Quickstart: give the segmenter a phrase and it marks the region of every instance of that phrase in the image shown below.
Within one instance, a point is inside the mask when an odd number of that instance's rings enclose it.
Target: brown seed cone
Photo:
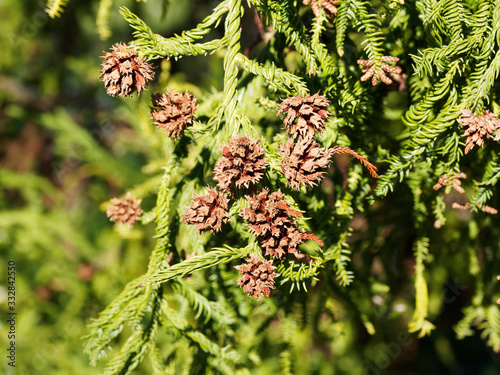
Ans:
[[[114,97],[118,95],[125,98],[132,95],[136,90],[139,96],[144,89],[148,82],[153,80],[154,76],[154,72],[152,66],[147,63],[144,59],[139,57],[135,48],[128,49],[127,45],[121,43],[117,43],[111,47],[112,51],[105,54],[102,58],[102,66],[101,73],[99,77],[103,80],[108,94]]]
[[[263,150],[258,140],[253,139],[246,137],[235,136],[230,139],[229,144],[222,144],[220,150],[223,156],[218,161],[214,168],[213,174],[214,180],[218,181],[218,185],[221,190],[227,191],[231,191],[234,183],[239,188],[243,187],[248,188],[261,180],[267,167],[268,162],[264,155]]]
[[[176,139],[182,136],[186,128],[193,125],[194,112],[198,106],[196,103],[196,99],[187,90],[183,95],[173,90],[167,90],[167,94],[160,94],[160,93],[152,95],[152,105],[161,109],[151,107],[150,116],[155,121],[152,123],[165,130],[169,137]]]
[[[249,231],[260,239],[266,256],[268,255],[280,259],[285,259],[288,253],[297,253],[299,245],[305,241],[303,234],[297,229],[295,221],[290,216],[301,217],[300,213],[293,210],[283,198],[283,195],[280,190],[269,194],[269,189],[265,188],[259,193],[252,196],[246,196],[248,207],[244,208],[240,215],[246,220],[249,226]]]
[[[294,190],[300,190],[300,186],[304,184],[311,187],[317,184],[321,180],[325,170],[331,162],[331,156],[336,152],[332,149],[318,147],[317,143],[311,139],[304,139],[295,144],[291,138],[286,143],[282,143],[278,151],[282,159],[281,171],[285,175],[288,185]]]
[[[183,217],[183,222],[186,224],[195,225],[197,233],[200,233],[208,229],[213,233],[221,230],[221,226],[229,220],[228,205],[228,201],[227,197],[224,193],[218,192],[215,188],[207,187],[207,195],[194,195],[192,199],[193,203],[187,207],[186,211]]]
[[[131,196],[129,191],[127,194],[122,198],[112,198],[110,201],[111,203],[108,207],[106,212],[111,221],[117,221],[122,224],[127,223],[130,228],[135,221],[139,219],[143,212],[140,206],[142,199],[136,199]]]
[[[321,133],[325,127],[325,122],[328,118],[330,114],[327,109],[330,103],[327,98],[317,93],[313,95],[308,95],[304,97],[300,95],[284,99],[278,106],[279,110],[278,115],[286,112],[286,116],[283,120],[287,131],[292,137],[306,138],[310,138],[314,137],[315,133]]]
[[[483,115],[477,115],[476,117],[472,111],[465,109],[461,109],[462,117],[456,121],[465,128],[463,136],[467,137],[466,141],[465,154],[467,154],[475,145],[483,147],[485,138],[492,138],[496,141],[500,140],[500,120],[498,119],[496,114],[492,113],[488,110],[485,111]],[[495,138],[493,135],[495,131],[497,131]]]
[[[241,276],[237,282],[249,296],[253,296],[258,299],[263,295],[269,297],[271,290],[275,288],[274,283],[274,278],[280,275],[273,272],[276,267],[272,265],[272,260],[264,261],[255,255],[251,255],[251,257],[246,259],[246,263],[235,267]]]

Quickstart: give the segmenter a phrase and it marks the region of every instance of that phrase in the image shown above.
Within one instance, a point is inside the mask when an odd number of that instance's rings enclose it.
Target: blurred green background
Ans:
[[[147,211],[153,207],[162,164],[154,161],[160,157],[162,146],[147,115],[148,94],[125,101],[109,97],[99,79],[100,57],[113,43],[132,40],[129,26],[118,13],[119,6],[125,5],[150,21],[159,32],[169,34],[199,20],[211,7],[210,2],[198,3],[180,2],[166,13],[167,1],[151,1],[144,3],[122,1],[111,4],[109,20],[110,37],[103,41],[96,25],[98,2],[71,0],[61,17],[52,19],[45,13],[45,1],[1,1],[0,72],[0,227],[1,280],[6,280],[7,261],[16,261],[17,325],[17,374],[99,374],[101,369],[90,367],[87,356],[83,354],[82,336],[88,333],[86,326],[122,289],[127,282],[144,273],[151,250],[154,246],[154,225],[137,226],[132,230],[114,229],[105,214],[106,202],[114,196],[121,196],[133,186],[139,186],[144,197],[142,207]],[[195,61],[173,66],[180,82],[185,80],[187,71],[200,73],[187,78],[209,85],[217,84],[217,75],[207,69],[192,68]],[[0,297],[3,317],[7,303],[6,283],[2,282]],[[163,63],[163,78],[157,68],[157,81],[163,82],[169,77],[170,63]],[[6,322],[2,319],[1,348],[7,348]],[[3,354],[0,373],[12,373]]]
[[[115,42],[132,40],[130,28],[117,12],[123,4],[144,19],[158,34],[167,35],[187,29],[211,12],[218,1],[120,1],[112,3],[109,12],[109,37],[103,41],[107,28],[97,27],[98,2],[71,0],[60,18],[51,19],[44,11],[45,1],[0,0],[1,33],[0,45],[0,256],[2,260],[1,279],[6,281],[6,265],[9,260],[16,261],[17,357],[17,374],[100,374],[102,367],[91,367],[82,351],[82,336],[88,333],[86,324],[120,293],[126,283],[145,272],[149,254],[154,245],[154,226],[149,222],[127,231],[110,223],[105,214],[106,202],[114,196],[120,196],[133,187],[144,197],[142,207],[146,212],[153,207],[161,173],[163,144],[147,116],[148,94],[125,100],[109,97],[99,79],[100,57]],[[420,340],[404,338],[401,353],[391,366],[390,374],[500,374],[500,360],[477,335],[457,342],[451,326],[458,320],[461,299],[471,292],[452,284],[446,291],[452,298],[455,289],[459,291],[440,316],[440,331],[431,337]],[[222,76],[220,56],[184,59],[178,62],[156,61],[156,83],[157,87],[188,87],[196,96],[202,90],[221,89]],[[331,347],[339,351],[329,358],[333,361],[344,361],[354,367],[352,373],[385,373],[360,360],[354,365],[368,339],[353,328],[344,346]],[[6,311],[7,290],[2,282],[0,293],[2,313]],[[6,347],[6,321],[2,318],[0,348]],[[243,43],[251,44],[252,36],[250,27],[245,29]],[[1,372],[13,374],[2,354]],[[148,374],[148,367],[139,367],[136,374]]]

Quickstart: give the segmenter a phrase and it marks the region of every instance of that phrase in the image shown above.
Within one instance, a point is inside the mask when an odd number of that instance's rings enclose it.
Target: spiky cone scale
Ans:
[[[200,233],[208,229],[213,233],[221,230],[222,225],[226,223],[229,219],[228,206],[228,200],[227,195],[209,186],[205,195],[195,195],[191,198],[193,202],[190,206],[188,206],[182,219],[185,224],[194,225],[197,232]]]
[[[228,144],[222,144],[220,148],[222,155],[214,167],[213,174],[214,180],[218,181],[218,186],[222,191],[233,192],[233,186],[249,188],[259,182],[262,178],[268,165],[268,161],[265,157],[263,150],[258,140],[247,137],[240,136],[236,136],[231,138]]]
[[[102,68],[99,78],[103,80],[108,94],[114,97],[118,95],[124,98],[130,96],[136,91],[139,95],[144,91],[146,86],[154,77],[154,72],[152,66],[147,63],[145,59],[138,57],[136,48],[130,48],[126,45],[122,43],[117,43],[111,47],[112,52],[108,52],[102,57]]]
[[[152,95],[152,103],[154,107],[151,106],[150,115],[153,120],[153,124],[157,125],[157,128],[162,128],[167,133],[170,138],[177,139],[182,136],[186,128],[193,125],[194,117],[194,113],[198,106],[192,94],[187,91],[183,94],[177,92],[173,90],[167,90],[167,93],[159,93]]]
[[[269,297],[272,289],[276,288],[275,287],[274,277],[280,276],[274,272],[275,266],[273,266],[271,260],[266,261],[260,259],[257,255],[252,255],[246,259],[246,263],[235,267],[241,276],[236,283],[241,287],[242,287],[245,293],[258,299],[263,295]]]
[[[265,255],[284,260],[289,253],[293,254],[298,252],[298,246],[305,241],[303,233],[298,230],[294,219],[289,216],[298,217],[302,214],[293,210],[284,199],[280,190],[269,194],[269,189],[265,188],[256,195],[246,196],[247,206],[240,214],[248,224],[250,233],[258,237],[265,252]]]
[[[317,143],[311,139],[304,139],[300,140],[295,144],[292,138],[286,142],[282,143],[278,151],[282,159],[281,170],[286,178],[287,184],[291,189],[299,191],[301,186],[304,185],[311,187],[315,186],[323,177],[326,168],[331,164],[331,156],[335,152],[326,148],[319,147]]]
[[[475,116],[471,110],[465,109],[461,109],[461,118],[456,120],[460,126],[465,128],[463,136],[468,138],[466,140],[465,155],[476,145],[481,147],[484,145],[485,139],[493,138],[494,142],[500,140],[500,120],[498,119],[496,114],[492,113],[488,110],[484,111],[483,115],[479,115]],[[494,137],[493,136],[494,131],[498,131]]]
[[[289,97],[283,100],[278,106],[279,110],[277,114],[286,113],[285,117],[283,120],[286,130],[292,137],[301,139],[314,137],[316,133],[320,134],[324,130],[326,122],[330,114],[327,109],[330,103],[327,97],[317,94],[302,96],[298,95],[293,97]]]
[[[109,217],[110,221],[116,221],[122,224],[126,224],[130,227],[142,216],[143,211],[140,206],[142,199],[136,199],[131,196],[130,192],[126,192],[128,193],[122,198],[112,198],[106,212],[108,217]]]

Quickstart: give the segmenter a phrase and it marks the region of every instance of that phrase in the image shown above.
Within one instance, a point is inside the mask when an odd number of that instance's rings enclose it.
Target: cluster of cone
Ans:
[[[132,95],[135,91],[139,95],[144,91],[146,86],[154,77],[154,72],[152,66],[147,63],[144,59],[139,57],[136,49],[121,43],[118,43],[111,47],[111,52],[106,53],[102,58],[102,66],[100,78],[103,80],[108,94],[112,96],[120,96],[124,98]],[[183,94],[168,89],[166,93],[159,93],[152,95],[152,105],[150,115],[157,128],[162,128],[169,137],[176,139],[183,135],[185,129],[193,125],[194,117],[194,112],[197,108],[196,99],[187,91]]]
[[[283,260],[291,253],[299,257],[298,246],[310,238],[322,246],[322,242],[313,234],[298,230],[296,219],[302,215],[290,207],[280,190],[273,192],[266,188],[257,191],[256,186],[264,176],[268,163],[259,140],[241,136],[231,137],[229,144],[222,144],[220,148],[222,155],[214,167],[213,174],[218,188],[208,187],[206,194],[194,195],[182,219],[184,223],[193,225],[198,233],[208,230],[213,233],[219,231],[229,219],[229,199],[236,196],[237,189],[246,189],[249,194],[245,196],[248,206],[239,214],[247,223],[250,230],[259,240],[265,256]],[[329,102],[326,97],[316,94],[286,98],[279,106],[278,114],[285,113],[284,123],[290,138],[281,145],[278,152],[282,159],[281,169],[290,188],[298,191],[302,185],[312,187],[320,181],[331,161],[331,155],[338,153],[347,153],[359,159],[369,170],[373,176],[377,176],[375,167],[355,152],[345,147],[321,148],[314,139],[315,134],[323,131],[329,115],[327,109]],[[135,48],[119,43],[113,46],[111,52],[104,54],[100,77],[104,82],[109,95],[127,97],[136,92],[140,95],[154,76],[153,68],[143,59],[139,57]],[[197,107],[196,100],[189,92],[182,94],[168,90],[163,94],[153,94],[150,114],[154,124],[163,129],[172,138],[176,139],[182,136],[186,128],[193,125],[193,114]],[[275,269],[271,260],[263,260],[253,254],[243,265],[237,267],[241,276],[238,283],[248,294],[257,298],[263,295],[268,296],[274,287]],[[113,198],[107,212],[110,220],[131,225],[141,217],[140,199],[135,199],[128,193],[122,198]],[[335,1],[322,3],[324,8],[334,13]],[[318,2],[313,0],[312,7],[317,10]]]
[[[314,139],[316,133],[320,134],[323,130],[330,114],[327,109],[329,102],[326,97],[317,94],[313,95],[291,97],[284,100],[278,105],[279,109],[278,114],[285,113],[284,122],[285,128],[290,138],[281,145],[278,152],[282,159],[281,169],[287,180],[287,185],[294,190],[299,190],[302,185],[311,187],[321,181],[326,169],[330,165],[332,155],[336,154],[347,153],[360,160],[362,164],[366,166],[373,177],[377,177],[376,168],[363,157],[349,148],[337,146],[329,149],[320,147]]]
[[[125,98],[131,96],[135,91],[139,95],[144,91],[147,85],[154,77],[153,67],[142,58],[138,56],[137,50],[122,43],[117,43],[111,47],[111,51],[102,56],[102,67],[100,77],[104,83],[108,94],[113,97],[118,96]],[[155,125],[165,130],[169,137],[176,139],[183,135],[185,128],[193,125],[194,113],[197,107],[196,100],[189,92],[182,94],[169,90],[163,94],[152,94],[152,105],[150,115]],[[112,198],[107,210],[107,215],[111,220],[130,226],[139,219],[143,212],[140,207],[141,200],[133,198],[128,192],[123,198]],[[216,192],[210,191],[209,196],[219,204],[224,207],[224,199],[219,197]],[[211,227],[220,228],[222,221],[217,222],[210,222]],[[207,224],[199,223],[200,230]],[[227,209],[227,199],[225,203]]]
[[[302,215],[291,207],[280,190],[272,192],[267,188],[257,189],[257,185],[264,176],[268,163],[259,140],[241,136],[236,136],[231,138],[228,144],[222,144],[220,148],[221,156],[214,167],[213,174],[218,188],[208,187],[207,195],[195,195],[183,216],[183,223],[194,225],[199,233],[208,230],[215,232],[221,230],[221,226],[229,220],[228,207],[229,198],[236,196],[238,189],[246,189],[246,206],[239,215],[247,222],[250,232],[258,238],[264,256],[284,261],[290,253],[300,258],[299,245],[310,239],[323,246],[322,242],[313,234],[300,231],[295,220]],[[360,159],[369,169],[372,175],[376,176],[376,168],[349,148],[337,147],[330,149],[319,147],[314,138],[315,134],[322,132],[329,115],[327,109],[329,102],[325,96],[316,95],[298,96],[285,99],[279,106],[278,114],[286,113],[284,123],[287,131],[291,137],[281,145],[278,151],[282,159],[281,170],[286,177],[287,185],[294,190],[299,190],[301,186],[314,186],[320,181],[326,169],[331,162],[331,156],[336,153],[348,153]],[[253,254],[243,265],[237,267],[241,276],[237,283],[250,295],[258,298],[263,295],[269,296],[270,290],[274,288],[274,277],[278,276],[273,271],[272,260],[263,260]]]
[[[241,136],[236,136],[231,138],[228,144],[222,144],[220,150],[222,155],[214,167],[213,175],[218,188],[208,187],[206,195],[193,195],[192,204],[188,206],[182,219],[185,224],[194,225],[198,233],[208,230],[213,233],[221,230],[221,226],[229,220],[228,202],[231,197],[235,197],[238,189],[246,189],[250,194],[246,195],[247,206],[240,214],[249,225],[249,231],[259,239],[265,256],[282,260],[290,253],[295,255],[298,251],[298,246],[307,239],[316,237],[298,230],[294,217],[302,215],[290,207],[280,190],[272,193],[266,187],[256,193],[256,186],[262,179],[268,165],[263,149],[258,140]],[[270,290],[274,288],[274,279],[277,275],[273,270],[272,260],[265,261],[254,255],[247,259],[245,264],[237,267],[241,276],[238,283],[248,295],[259,298],[263,295],[269,296]]]

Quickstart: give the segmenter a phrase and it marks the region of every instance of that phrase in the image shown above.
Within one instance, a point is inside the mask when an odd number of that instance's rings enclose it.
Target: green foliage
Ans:
[[[491,0],[397,1],[341,0],[336,17],[328,18],[321,6],[319,18],[299,0],[224,0],[208,6],[201,1],[132,3],[101,0],[94,4],[98,14],[81,15],[82,25],[96,24],[99,38],[125,41],[156,68],[156,82],[151,83],[147,94],[123,100],[107,97],[98,80],[98,55],[110,46],[99,44],[67,64],[59,80],[75,88],[88,88],[89,110],[80,113],[75,103],[29,104],[5,90],[1,97],[7,125],[3,131],[12,143],[31,118],[50,145],[50,176],[34,165],[19,171],[6,161],[7,168],[0,170],[0,246],[21,259],[23,268],[34,262],[44,263],[19,277],[31,299],[21,299],[27,328],[31,333],[40,322],[45,342],[79,342],[80,336],[96,374],[365,374],[373,364],[379,370],[385,345],[397,342],[402,353],[410,342],[414,351],[426,347],[439,348],[429,356],[452,367],[462,365],[460,340],[500,352],[500,310],[495,303],[500,293],[495,277],[500,271],[499,220],[484,208],[500,208],[497,184],[500,177],[499,144],[491,138],[465,155],[460,110],[499,112],[500,30],[500,3]],[[230,201],[229,219],[220,232],[199,234],[181,219],[194,194],[203,194],[208,186],[215,186],[212,169],[221,155],[219,147],[236,134],[259,139],[269,166],[257,189],[281,190],[290,207],[304,215],[296,219],[298,228],[320,238],[301,245],[301,256],[272,261],[278,276],[270,297],[250,298],[237,283],[237,266],[252,254],[263,258],[260,246],[239,213],[246,207],[246,190],[237,190]],[[286,97],[318,93],[328,97],[330,117],[318,141],[323,147],[346,146],[379,166],[380,177],[374,180],[359,162],[337,154],[319,186],[293,191],[287,186],[277,149],[287,136],[276,106]],[[168,90],[190,91],[198,98],[194,124],[176,141],[154,128],[148,115],[151,94]],[[130,192],[143,201],[144,216],[133,228],[107,222],[104,213],[110,198]],[[372,60],[379,71],[387,56],[397,57],[403,74],[386,74],[395,82],[390,85],[359,80],[364,75],[357,60]],[[382,371],[396,374],[399,363],[409,362],[416,373],[429,372],[420,361],[397,355]],[[53,19],[79,2],[48,1],[46,11]],[[487,374],[496,357],[483,350],[475,363],[477,374]],[[48,365],[57,358],[53,354],[43,370],[54,374],[73,373],[70,364]],[[75,333],[67,332],[55,339],[51,327],[75,321]],[[97,270],[89,281],[74,272],[82,264],[93,264]],[[122,33],[113,22],[114,5],[130,28]],[[180,24],[165,26],[167,18],[186,13]],[[36,363],[21,368],[26,373],[39,373]],[[455,327],[456,338],[447,334],[445,320]],[[458,187],[452,182],[461,171],[467,175]],[[45,300],[39,289],[61,297]],[[455,202],[471,209],[461,211],[450,208]],[[448,300],[450,284],[461,285]],[[52,100],[65,96],[55,88]],[[33,350],[35,343],[26,343],[23,351]],[[68,343],[61,352],[75,353]],[[436,185],[446,174],[449,182]],[[52,87],[49,79],[39,87]]]

